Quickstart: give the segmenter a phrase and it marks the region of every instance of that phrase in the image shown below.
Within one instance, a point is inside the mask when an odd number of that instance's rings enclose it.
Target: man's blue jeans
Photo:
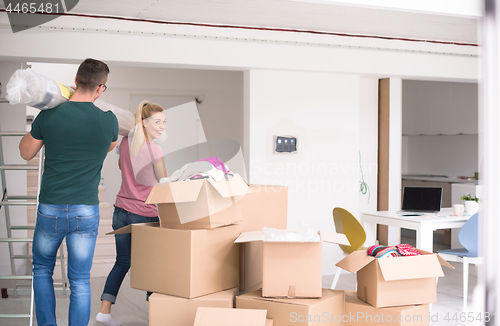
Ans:
[[[131,260],[131,233],[125,234],[115,234],[116,256],[116,260],[114,265],[107,278],[101,299],[110,301],[114,304],[115,303],[117,294],[126,275],[130,268]],[[131,213],[119,207],[115,207],[112,225],[113,229],[116,230],[131,224],[138,223],[157,222],[159,217],[147,217]]]
[[[53,272],[56,261],[57,252],[65,236],[68,252],[68,277],[70,285],[70,300],[68,321],[70,326],[88,325],[90,317],[91,298],[90,281],[90,275],[99,223],[99,205],[56,205],[38,204],[37,218],[33,241],[33,281],[37,322],[41,326],[56,325],[55,304],[55,297],[53,281]]]

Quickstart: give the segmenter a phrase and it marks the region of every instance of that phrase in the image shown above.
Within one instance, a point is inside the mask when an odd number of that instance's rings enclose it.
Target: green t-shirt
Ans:
[[[66,102],[54,108],[41,111],[32,124],[31,134],[35,139],[43,140],[45,148],[45,161],[40,193],[39,202],[44,204],[67,205],[99,205],[98,193],[102,164],[108,152],[111,143],[118,139],[118,124],[116,116],[111,112],[104,112],[90,102]]]

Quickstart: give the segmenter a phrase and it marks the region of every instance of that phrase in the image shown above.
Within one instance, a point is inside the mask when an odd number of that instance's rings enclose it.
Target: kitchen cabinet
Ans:
[[[402,108],[403,108],[402,121],[402,129],[403,135],[411,136],[414,135],[443,135],[478,134],[478,87],[477,83],[465,83],[409,80],[404,80],[403,85]]]

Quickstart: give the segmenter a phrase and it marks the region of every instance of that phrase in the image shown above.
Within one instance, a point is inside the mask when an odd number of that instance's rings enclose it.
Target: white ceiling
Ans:
[[[71,13],[125,17],[129,18],[201,24],[273,28],[349,34],[436,41],[478,44],[477,16],[471,15],[456,16],[444,14],[434,14],[396,10],[387,10],[375,8],[343,5],[336,1],[291,0],[134,0],[80,0]]]

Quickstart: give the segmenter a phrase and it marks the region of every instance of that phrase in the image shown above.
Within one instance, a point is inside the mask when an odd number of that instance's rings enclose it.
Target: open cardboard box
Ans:
[[[249,186],[247,194],[237,203],[242,205],[243,215],[243,219],[239,224],[241,232],[256,231],[260,230],[264,227],[280,229],[287,229],[287,214],[288,192],[286,186],[266,185],[249,185]],[[262,242],[248,242],[240,244],[240,292],[250,292],[262,288]]]
[[[410,305],[390,307],[380,308],[376,308],[358,298],[355,290],[345,290],[345,316],[346,326],[376,326],[380,325],[403,326],[429,326],[429,304],[417,305]]]
[[[199,307],[233,308],[236,294],[238,290],[236,287],[231,289],[191,299],[182,298],[174,296],[166,295],[157,293],[153,293],[149,298],[149,326],[162,326],[166,325],[187,326],[192,326],[195,320],[196,312]]]
[[[131,287],[142,290],[177,296],[185,298],[194,298],[239,286],[239,247],[233,243],[240,233],[238,225],[231,225],[209,230],[205,229],[197,230],[183,230],[158,227],[158,223],[131,224],[108,234],[132,233],[131,264]]]
[[[155,184],[146,200],[146,204],[157,204],[159,213],[160,226],[165,228],[186,229],[210,229],[232,224],[242,220],[242,206],[236,203],[248,192],[248,186],[238,173],[231,178],[217,181],[211,178]]]
[[[248,232],[243,232],[234,242],[239,243],[258,242],[262,243],[262,296],[267,297],[310,298],[317,298],[322,296],[322,246],[324,242],[349,245],[349,242],[344,234],[340,234],[333,232],[319,231],[321,242],[279,242],[265,241],[265,236],[263,231],[252,231]]]
[[[378,258],[369,255],[364,251],[357,251],[352,253],[335,265],[352,273],[357,273],[357,294],[359,298],[377,308],[395,306],[434,303],[437,297],[436,290],[436,277],[442,277],[444,274],[441,266],[455,268],[437,254],[416,249],[422,254],[417,256]]]
[[[259,290],[241,295],[236,297],[236,308],[251,309],[258,309],[267,310],[267,318],[272,319],[275,325],[284,326],[294,326],[298,325],[305,326],[324,326],[345,325],[341,318],[344,314],[344,291],[326,289],[322,289],[322,293],[321,298],[313,299],[295,299],[273,298],[266,298],[262,296],[262,291]]]
[[[266,320],[266,310],[245,309],[201,307],[197,309],[194,326],[264,326],[271,325]]]

